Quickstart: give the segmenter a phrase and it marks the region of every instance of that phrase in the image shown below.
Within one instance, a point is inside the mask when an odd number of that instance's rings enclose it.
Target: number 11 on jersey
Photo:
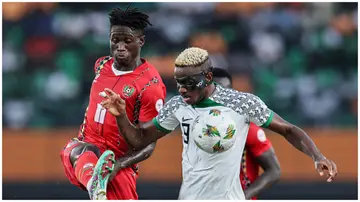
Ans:
[[[96,112],[94,117],[94,121],[101,124],[104,124],[105,114],[106,114],[106,110],[101,104],[97,104],[97,107]]]

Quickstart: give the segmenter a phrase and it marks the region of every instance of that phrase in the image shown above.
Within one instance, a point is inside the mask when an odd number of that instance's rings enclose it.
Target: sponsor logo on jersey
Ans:
[[[125,85],[123,89],[123,94],[125,98],[131,97],[134,93],[135,91],[135,87],[134,87],[130,85]]]
[[[192,118],[188,118],[182,117],[182,122],[186,122],[187,121],[192,120]]]

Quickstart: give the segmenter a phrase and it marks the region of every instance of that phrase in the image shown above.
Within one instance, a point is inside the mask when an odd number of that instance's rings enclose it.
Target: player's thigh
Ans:
[[[117,174],[109,183],[107,189],[107,198],[111,200],[130,200],[128,199],[137,200],[138,196],[136,192],[136,182],[137,176],[133,169],[129,168],[125,168],[125,169],[120,170]]]

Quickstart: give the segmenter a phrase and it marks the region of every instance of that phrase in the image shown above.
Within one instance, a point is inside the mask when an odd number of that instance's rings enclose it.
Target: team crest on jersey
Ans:
[[[130,97],[134,94],[135,90],[135,87],[134,87],[130,85],[125,85],[123,89],[123,94],[126,98]]]

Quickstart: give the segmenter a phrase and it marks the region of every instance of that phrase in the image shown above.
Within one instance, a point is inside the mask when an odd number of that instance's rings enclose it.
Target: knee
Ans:
[[[101,152],[99,148],[94,145],[90,144],[86,144],[84,148],[82,153],[88,151],[90,151],[96,154],[98,158],[99,157],[101,156]]]
[[[83,143],[73,148],[70,154],[70,159],[71,163],[73,166],[75,165],[78,158],[81,154],[87,151],[90,151],[94,153],[99,157],[101,156],[101,153],[99,149],[94,145],[87,143]]]

